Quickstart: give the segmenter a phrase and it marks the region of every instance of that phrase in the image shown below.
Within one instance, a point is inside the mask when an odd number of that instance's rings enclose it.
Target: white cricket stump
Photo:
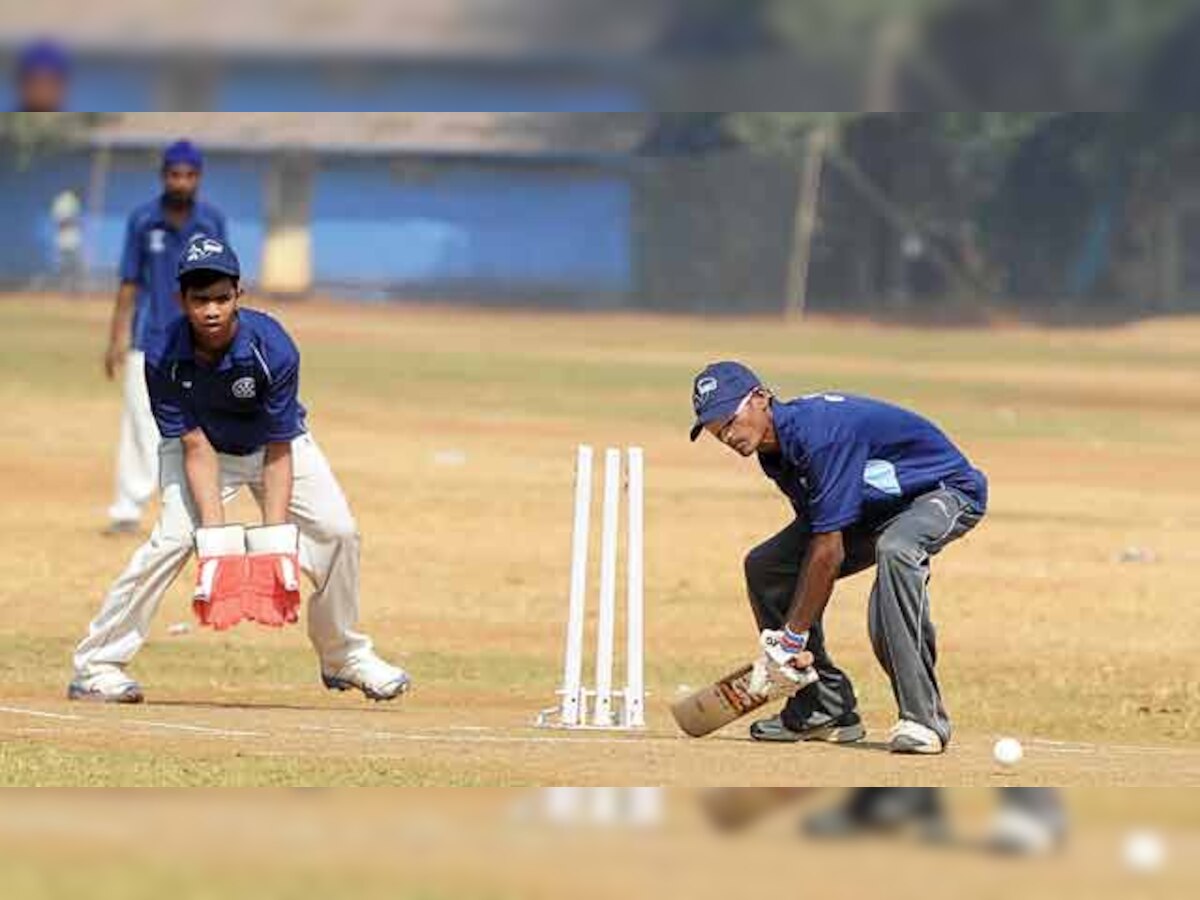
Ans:
[[[582,445],[577,450],[571,568],[562,683],[558,693],[559,705],[541,711],[536,722],[539,727],[615,730],[639,729],[645,727],[644,650],[644,455],[641,447],[607,448],[604,454],[598,602],[594,680],[590,685],[584,683],[583,674],[594,452],[592,446]],[[614,688],[621,494],[626,495],[625,584],[625,687]]]

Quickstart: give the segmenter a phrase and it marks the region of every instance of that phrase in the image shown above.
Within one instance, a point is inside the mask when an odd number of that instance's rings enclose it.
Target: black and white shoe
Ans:
[[[839,806],[817,813],[805,820],[803,830],[809,837],[826,840],[847,839],[869,834],[890,834],[914,828],[921,839],[931,843],[945,843],[951,839],[951,830],[945,816],[938,788],[863,788],[852,790],[846,802]]]
[[[750,736],[754,741],[767,742],[792,743],[814,741],[838,744],[861,741],[865,736],[865,729],[857,712],[852,711],[836,718],[820,715],[812,716],[800,731],[789,728],[783,721],[782,714],[754,722],[750,728]]]

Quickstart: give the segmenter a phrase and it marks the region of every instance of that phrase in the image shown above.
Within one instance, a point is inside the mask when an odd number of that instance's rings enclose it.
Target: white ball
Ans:
[[[1151,831],[1134,831],[1127,835],[1124,845],[1124,860],[1127,867],[1134,871],[1144,873],[1154,872],[1160,869],[1165,859],[1166,853],[1162,839],[1155,833]]]
[[[1017,739],[1008,737],[998,740],[994,746],[993,753],[995,761],[1003,766],[1015,766],[1023,757],[1023,747]]]

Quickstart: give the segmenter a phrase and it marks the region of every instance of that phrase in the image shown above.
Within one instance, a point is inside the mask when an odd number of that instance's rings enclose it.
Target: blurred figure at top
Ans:
[[[59,112],[65,108],[71,67],[69,55],[62,46],[52,40],[39,40],[27,44],[18,54],[15,74],[16,82],[17,112]]]

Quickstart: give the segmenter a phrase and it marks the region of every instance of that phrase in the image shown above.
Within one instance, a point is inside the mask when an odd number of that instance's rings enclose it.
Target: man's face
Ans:
[[[20,106],[23,111],[34,112],[56,112],[62,110],[66,97],[66,80],[60,73],[47,70],[34,70],[23,76],[19,83]]]
[[[772,421],[770,413],[770,398],[764,391],[756,390],[747,396],[733,417],[723,422],[719,421],[712,422],[705,426],[706,430],[722,443],[734,450],[744,457],[748,457],[759,451],[772,433]]]
[[[193,201],[198,190],[200,179],[200,172],[191,166],[184,164],[175,164],[164,169],[163,174],[164,193],[169,202],[178,205],[187,205]]]
[[[203,288],[190,288],[182,297],[183,311],[191,327],[195,343],[205,350],[216,351],[225,349],[232,340],[240,290],[229,277],[223,277]]]

